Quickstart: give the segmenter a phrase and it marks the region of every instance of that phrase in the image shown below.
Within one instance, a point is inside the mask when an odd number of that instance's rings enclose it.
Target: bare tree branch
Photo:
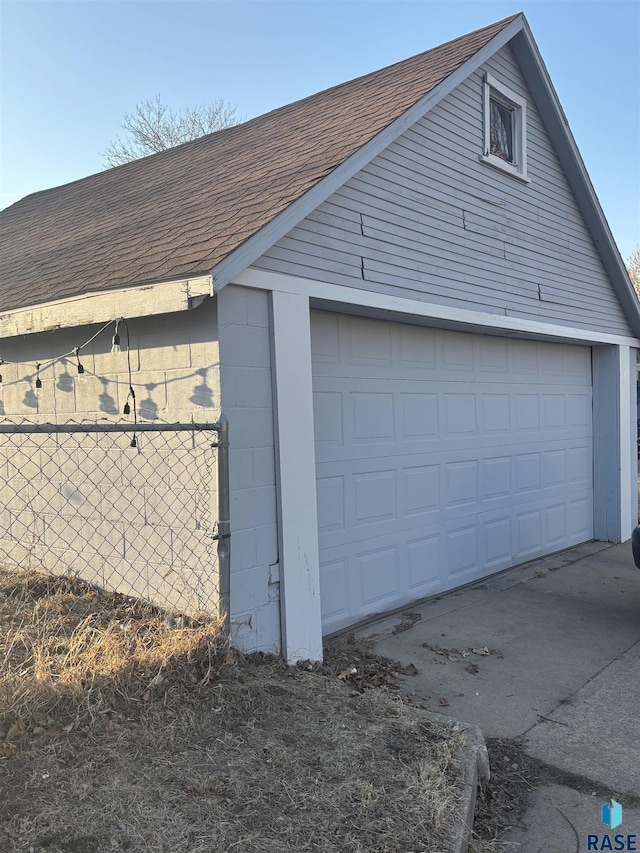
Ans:
[[[634,288],[640,298],[640,248],[637,248],[626,261],[627,269]]]
[[[148,99],[137,104],[133,113],[125,113],[122,128],[128,135],[123,139],[119,135],[110,143],[102,154],[105,168],[119,165],[175,146],[213,132],[238,124],[242,119],[236,116],[237,108],[222,100],[216,100],[208,105],[198,105],[176,113],[164,105],[159,94],[153,99]]]

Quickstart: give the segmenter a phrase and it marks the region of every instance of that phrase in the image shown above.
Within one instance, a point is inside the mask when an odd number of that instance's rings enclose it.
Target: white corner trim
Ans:
[[[520,14],[501,30],[465,62],[402,114],[319,181],[309,190],[289,205],[266,225],[250,237],[212,269],[216,293],[258,258],[360,170],[428,112],[525,28],[524,17]]]
[[[276,407],[276,443],[279,551],[280,555],[280,599],[283,657],[292,664],[302,660],[322,661],[322,638],[317,511],[309,299],[305,296],[274,291],[272,295],[272,365]]]
[[[146,284],[100,292],[93,292],[1,313],[0,318],[0,338],[10,337],[71,327],[105,322],[121,317],[129,318],[156,315],[188,310],[198,305],[204,297],[212,295],[212,280],[210,274],[192,278]]]
[[[506,315],[481,312],[384,294],[287,275],[254,269],[247,269],[235,277],[234,283],[243,286],[300,295],[329,302],[354,305],[418,317],[508,332],[562,339],[569,339],[577,343],[594,344],[613,344],[640,347],[640,339],[513,317]]]
[[[632,532],[632,500],[629,479],[632,478],[633,482],[637,482],[637,461],[632,459],[631,449],[632,445],[631,425],[636,422],[636,417],[632,418],[631,405],[631,387],[632,379],[630,366],[631,362],[630,346],[621,345],[617,349],[619,363],[618,372],[620,387],[619,394],[620,416],[619,427],[620,433],[618,437],[620,444],[620,541],[624,542],[630,539]]]

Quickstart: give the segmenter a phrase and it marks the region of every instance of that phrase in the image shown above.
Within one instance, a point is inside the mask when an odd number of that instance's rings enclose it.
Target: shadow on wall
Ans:
[[[31,385],[31,383],[29,379],[30,387],[26,392],[23,399],[23,404],[27,407],[32,408],[37,410],[38,406],[38,399],[34,389]]]
[[[193,392],[190,398],[190,402],[199,407],[206,408],[214,408],[214,403],[213,392],[206,383],[207,370],[206,368],[202,368],[195,371],[196,374],[202,378],[202,382],[194,387]]]
[[[100,376],[97,377],[103,386],[103,390],[99,396],[100,410],[108,414],[118,414],[118,410],[114,398],[106,392],[109,384],[108,380]]]
[[[67,369],[67,364],[65,361],[64,371],[58,377],[56,384],[56,388],[60,391],[66,393],[74,393],[74,382],[73,378]]]
[[[158,383],[149,383],[143,386],[147,391],[147,397],[140,401],[138,413],[142,419],[152,421],[158,418],[159,411],[158,406],[151,396],[152,392],[158,387]]]

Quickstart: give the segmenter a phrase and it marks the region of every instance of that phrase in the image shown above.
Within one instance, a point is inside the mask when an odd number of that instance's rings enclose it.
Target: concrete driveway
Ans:
[[[486,737],[526,738],[526,752],[550,765],[591,781],[600,793],[591,797],[569,786],[553,785],[535,792],[522,825],[508,837],[525,853],[562,853],[602,848],[589,846],[588,836],[609,834],[613,845],[615,833],[637,834],[640,851],[640,599],[640,571],[634,566],[629,543],[614,546],[596,541],[528,564],[465,590],[452,593],[367,626],[357,634],[376,637],[376,652],[417,667],[419,675],[403,679],[403,689],[425,702],[433,710],[479,726]],[[623,807],[623,824],[613,830],[601,824],[602,788],[609,789]]]

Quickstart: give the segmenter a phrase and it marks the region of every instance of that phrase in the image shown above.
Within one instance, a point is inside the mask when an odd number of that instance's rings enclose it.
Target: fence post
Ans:
[[[230,629],[230,500],[229,473],[229,422],[222,412],[217,423],[218,435],[217,449],[218,531],[217,550],[219,574],[219,615],[224,621],[224,630],[227,635]]]

